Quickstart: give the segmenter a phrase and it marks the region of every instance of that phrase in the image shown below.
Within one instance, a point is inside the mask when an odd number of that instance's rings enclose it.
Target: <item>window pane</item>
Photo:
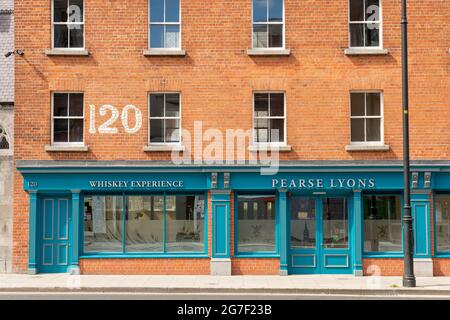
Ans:
[[[351,141],[354,142],[361,142],[365,141],[364,132],[364,119],[351,119]]]
[[[127,196],[126,233],[126,252],[162,252],[164,238],[163,234],[164,224],[164,210],[159,204],[163,203],[164,199],[163,196]]]
[[[68,30],[67,25],[54,25],[54,47],[57,48],[67,48],[69,47],[68,40]]]
[[[283,20],[283,0],[269,0],[269,21],[274,22],[282,22]]]
[[[83,128],[84,120],[82,119],[70,119],[69,122],[70,125],[69,142],[83,142]]]
[[[402,235],[401,206],[401,196],[369,196],[364,196],[364,252],[402,252]]]
[[[179,22],[180,9],[179,6],[179,0],[166,0],[166,22]]]
[[[380,93],[367,93],[366,96],[366,111],[368,116],[379,116],[381,115],[380,100]]]
[[[164,26],[162,25],[151,25],[150,28],[150,47],[153,48],[164,48]]]
[[[163,117],[164,115],[164,94],[151,94],[150,97],[150,117]]]
[[[323,243],[324,247],[329,248],[348,248],[348,214],[347,203],[345,198],[323,198]]]
[[[436,198],[436,241],[437,251],[442,252],[450,252],[450,195],[437,195]]]
[[[255,119],[255,128],[256,142],[269,142],[269,120],[267,119]]]
[[[150,142],[153,143],[159,143],[164,142],[164,120],[160,119],[151,119],[150,122]]]
[[[71,25],[69,26],[70,42],[70,48],[82,48],[84,47],[83,40],[84,26],[82,25]]]
[[[53,109],[54,107],[53,113],[55,117],[60,116],[67,116],[68,114],[68,94],[59,93],[55,93],[53,96]]]
[[[316,219],[315,198],[295,197],[291,199],[291,227],[290,242],[291,248],[315,248],[316,244]]]
[[[167,120],[165,120],[165,142],[169,143],[172,142],[178,142],[180,141],[179,136],[180,132],[179,129],[180,125],[179,120],[171,119]]]
[[[150,0],[150,21],[153,22],[164,22],[164,0]]]
[[[168,117],[179,117],[180,115],[180,111],[179,94],[166,94],[166,109],[165,116]]]
[[[365,0],[366,6],[366,14],[365,12],[366,21],[379,21],[380,19],[379,15],[380,11],[379,0]]]
[[[350,0],[350,21],[364,21],[364,1],[366,0]]]
[[[179,33],[180,35],[179,25],[166,25],[165,44],[165,48],[179,48],[180,46]]]
[[[274,93],[270,94],[270,116],[284,116],[284,94],[282,93]]]
[[[122,252],[122,196],[86,196],[84,202],[84,252]]]
[[[253,0],[253,22],[266,22],[268,21],[267,12],[267,1],[269,0]]]
[[[78,116],[82,117],[83,115],[83,94],[77,94],[71,93],[70,96],[70,116]]]
[[[54,122],[54,129],[53,127],[54,133],[54,142],[58,143],[61,142],[68,142],[68,120],[66,119],[55,119]]]
[[[70,0],[69,5],[69,22],[83,22],[83,0]]]
[[[238,252],[276,252],[276,222],[275,197],[270,195],[263,195],[259,196],[238,196]]]
[[[271,137],[270,141],[273,142],[284,142],[284,120],[282,119],[272,119],[270,120],[271,126]]]
[[[380,119],[376,119],[368,118],[370,119],[366,119],[367,131],[367,141],[375,142],[377,141],[381,141],[381,121]]]
[[[266,25],[253,25],[253,47],[256,48],[267,48],[268,46],[268,26]]]
[[[365,24],[350,24],[350,46],[355,47],[364,47],[364,28]]]
[[[167,224],[166,237],[167,241],[166,250],[169,252],[204,252],[204,207],[205,205],[203,196],[166,196],[166,218]]]
[[[269,98],[269,94],[265,93],[255,93],[254,96],[254,100],[255,116],[258,117],[267,117],[269,114],[269,104],[268,100]]]
[[[364,116],[365,114],[365,93],[351,93],[351,116]]]
[[[283,47],[283,26],[281,25],[269,25],[269,47],[272,48],[276,48]]]
[[[68,21],[67,10],[68,0],[54,0],[53,9],[54,7],[53,17],[53,21],[56,22],[66,22]]]
[[[380,46],[379,45],[379,28],[380,24],[376,23],[368,23],[370,24],[366,24],[366,41],[365,45],[368,47]]]

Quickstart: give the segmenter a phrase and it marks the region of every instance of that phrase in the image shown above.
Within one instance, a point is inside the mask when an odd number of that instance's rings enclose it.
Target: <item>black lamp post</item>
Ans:
[[[403,117],[403,151],[404,173],[404,213],[403,217],[404,235],[404,264],[403,287],[416,287],[416,280],[414,275],[413,256],[413,250],[414,242],[411,210],[410,189],[410,176],[409,123],[409,112],[408,89],[408,59],[407,24],[407,0],[402,0],[401,37],[402,35],[402,95]]]

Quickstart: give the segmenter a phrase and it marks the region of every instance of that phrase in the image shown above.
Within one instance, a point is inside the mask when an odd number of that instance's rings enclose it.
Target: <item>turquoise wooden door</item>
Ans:
[[[289,200],[290,212],[290,241],[289,246],[290,250],[289,271],[292,274],[347,274],[352,272],[350,260],[351,258],[349,230],[349,214],[348,201],[346,197],[294,196]]]
[[[70,224],[71,214],[70,197],[43,197],[40,203],[39,229],[38,260],[38,272],[43,273],[62,273],[66,272],[70,263],[69,259],[70,255]]]

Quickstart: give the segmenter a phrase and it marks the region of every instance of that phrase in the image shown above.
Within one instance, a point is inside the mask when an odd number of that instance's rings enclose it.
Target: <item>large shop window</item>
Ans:
[[[150,4],[149,13],[150,11],[149,21],[150,49],[178,49],[181,47],[180,34],[180,0],[150,0]]]
[[[204,239],[205,209],[204,196],[199,195],[185,196],[158,195],[138,196],[86,196],[84,202],[85,206],[84,213],[84,253],[127,253],[131,254],[148,253],[204,253],[205,248]]]
[[[84,48],[84,9],[83,0],[53,0],[53,19],[52,23],[53,31],[53,48],[77,49]]]
[[[53,102],[52,106],[53,112],[53,138],[52,142],[55,144],[83,144],[84,138],[84,97],[83,93],[53,93]]]
[[[238,253],[276,253],[276,218],[275,197],[270,195],[238,195],[238,216],[237,227],[238,233],[237,238],[237,249]]]
[[[440,194],[436,196],[436,210],[435,214],[436,232],[436,248],[437,252],[450,253],[450,195]]]
[[[350,16],[349,23],[350,43],[350,47],[372,47],[370,48],[381,47],[381,13],[380,0],[350,0]]]
[[[364,198],[364,251],[368,253],[390,253],[394,252],[398,253],[402,252],[402,223],[401,219],[402,211],[401,195],[366,195]]]
[[[283,0],[253,0],[253,48],[284,48],[284,5]]]

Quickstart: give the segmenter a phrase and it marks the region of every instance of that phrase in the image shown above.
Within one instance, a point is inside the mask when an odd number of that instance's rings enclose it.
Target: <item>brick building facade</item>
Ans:
[[[171,1],[142,0],[128,1],[28,1],[15,1],[16,46],[25,50],[25,56],[16,58],[15,153],[17,169],[14,173],[13,269],[18,272],[146,273],[153,274],[216,274],[379,273],[387,275],[401,274],[402,136],[400,20],[400,0],[304,1],[295,0]],[[419,274],[449,275],[448,235],[450,180],[450,2],[438,0],[428,3],[409,1],[411,148],[416,243],[415,260]],[[246,163],[217,162],[244,145],[210,149],[208,143],[225,137],[228,129],[253,131],[243,147]],[[262,162],[249,161],[268,150],[279,155],[280,165],[276,175],[261,175]],[[184,158],[185,163],[174,163],[174,154]]]

